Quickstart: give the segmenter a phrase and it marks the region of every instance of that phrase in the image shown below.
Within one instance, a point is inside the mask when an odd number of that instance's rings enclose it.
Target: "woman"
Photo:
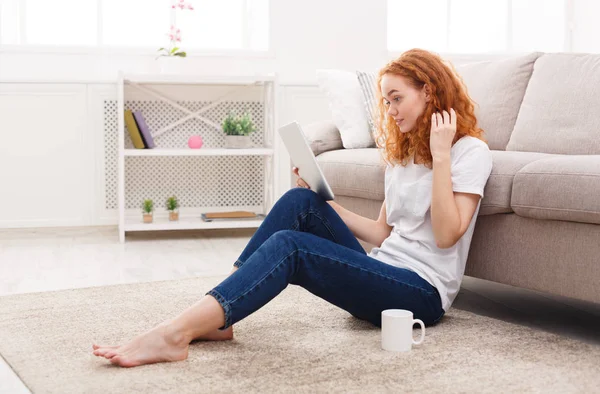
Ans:
[[[359,318],[381,326],[381,311],[394,308],[410,310],[427,325],[436,324],[450,307],[458,292],[483,191],[492,167],[491,154],[474,117],[474,107],[461,81],[450,66],[445,64],[439,56],[423,50],[414,49],[404,53],[380,71],[377,84],[379,115],[376,142],[388,164],[385,171],[385,197],[378,220],[372,220],[353,213],[332,201],[326,202],[299,177],[296,184],[305,187],[291,189],[278,200],[235,263],[231,275],[175,318],[166,321],[122,346],[93,346],[95,355],[107,358],[113,364],[128,367],[151,363],[186,359],[190,342],[195,339],[218,340],[233,338],[232,325],[259,309],[280,293],[289,284],[298,285]],[[356,238],[377,246],[369,253],[365,252]]]

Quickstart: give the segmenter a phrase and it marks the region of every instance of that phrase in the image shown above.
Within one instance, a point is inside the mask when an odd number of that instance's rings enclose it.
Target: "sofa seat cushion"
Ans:
[[[365,148],[361,149],[341,149],[324,152],[317,156],[317,160],[325,176],[333,190],[334,194],[383,201],[385,197],[385,163],[376,148]],[[512,213],[511,199],[513,180],[518,171],[528,164],[540,159],[556,156],[542,153],[496,151],[492,150],[493,160],[492,172],[485,188],[479,215],[489,215],[499,213]]]
[[[545,219],[600,224],[600,155],[554,155],[555,156],[535,161],[523,167],[515,176],[512,189],[511,204],[513,211],[520,216],[538,219]]]
[[[492,150],[493,164],[492,170],[484,191],[484,197],[481,203],[479,215],[488,215],[500,213],[512,213],[511,202],[511,197],[513,180],[517,172],[530,163],[539,159],[552,156],[548,154],[525,152],[514,152],[499,150]]]
[[[335,195],[341,195],[353,197],[358,197],[383,201],[385,197],[385,163],[382,159],[381,154],[377,148],[362,148],[358,149],[343,149],[328,151],[317,156],[317,160],[325,176]]]

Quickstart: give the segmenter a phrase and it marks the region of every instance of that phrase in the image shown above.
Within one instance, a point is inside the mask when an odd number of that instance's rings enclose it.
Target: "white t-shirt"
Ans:
[[[467,230],[457,243],[450,248],[442,249],[437,247],[432,228],[431,213],[433,171],[422,164],[414,164],[414,157],[405,168],[401,165],[387,166],[385,173],[385,191],[387,223],[394,228],[379,248],[375,247],[369,252],[369,256],[389,264],[414,271],[436,288],[440,294],[444,311],[448,311],[458,293],[464,273],[467,256],[481,202],[480,200]],[[492,168],[492,155],[486,143],[472,136],[463,136],[451,147],[451,175],[453,191],[479,194],[483,199],[483,192]]]

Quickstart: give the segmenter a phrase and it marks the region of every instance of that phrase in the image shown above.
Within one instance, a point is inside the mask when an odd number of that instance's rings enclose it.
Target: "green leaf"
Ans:
[[[151,213],[153,211],[154,207],[153,201],[149,199],[145,200],[144,199],[142,206],[143,212],[147,213]]]
[[[179,48],[178,47],[174,47],[171,51],[171,53],[172,53],[176,52]]]

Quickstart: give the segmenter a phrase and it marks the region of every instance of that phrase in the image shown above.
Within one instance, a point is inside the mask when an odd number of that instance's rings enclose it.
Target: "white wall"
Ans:
[[[116,99],[116,81],[118,70],[143,73],[159,71],[152,54],[126,54],[73,53],[67,54],[15,51],[0,53],[0,135],[4,144],[0,150],[0,227],[75,226],[117,224],[116,212],[103,209],[104,196],[102,114],[99,110],[103,99]],[[189,56],[183,73],[230,75],[252,73],[277,72],[280,79],[279,124],[295,120],[304,123],[329,117],[326,100],[316,87],[315,70],[321,68],[376,69],[386,60],[385,27],[385,0],[366,1],[354,0],[303,1],[273,0],[271,11],[272,50],[265,56]],[[280,172],[280,185],[289,185],[290,173],[285,167]],[[281,163],[289,163],[288,155],[283,152]]]
[[[600,53],[600,40],[597,39],[600,37],[600,23],[598,23],[598,16],[600,12],[600,1],[596,0],[574,0],[573,9],[573,13],[574,23],[573,27],[572,48],[572,52],[581,52]]]
[[[97,110],[98,103],[107,98],[116,97],[115,81],[119,69],[134,72],[158,72],[153,54],[86,54],[76,53],[66,54],[14,51],[0,53],[0,189],[0,227],[116,224],[116,213],[103,211],[103,153],[101,117]],[[390,57],[386,49],[386,0],[271,0],[271,52],[264,56],[189,56],[183,73],[232,75],[250,73],[277,72],[280,78],[279,124],[295,120],[305,123],[329,117],[326,100],[316,87],[315,72],[316,68],[336,68],[374,70],[383,65]],[[572,0],[575,23],[572,38],[573,52],[600,52],[600,24],[595,20],[600,11],[600,2],[593,0]],[[282,184],[289,184],[290,175],[284,167],[280,175]],[[40,198],[44,205],[35,205]]]
[[[272,49],[270,55],[237,57],[229,56],[189,56],[184,72],[196,74],[231,74],[278,71],[281,84],[315,84],[315,68],[344,67],[356,67],[375,70],[386,59],[385,26],[386,0],[308,0],[299,2],[290,0],[271,0],[271,33]],[[121,53],[117,55],[34,53],[14,52],[0,52],[0,81],[26,80],[115,81],[119,69],[140,72],[156,72],[158,67],[152,54],[137,54],[129,55]]]

